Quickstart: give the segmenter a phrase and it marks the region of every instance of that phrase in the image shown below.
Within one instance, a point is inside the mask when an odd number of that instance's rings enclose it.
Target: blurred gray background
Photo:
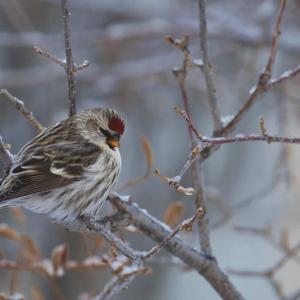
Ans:
[[[180,52],[164,41],[164,35],[179,37],[190,35],[190,48],[194,58],[200,57],[198,31],[197,2],[188,0],[84,0],[71,0],[74,57],[78,64],[87,59],[91,65],[77,74],[77,110],[101,106],[116,108],[126,119],[126,131],[121,150],[123,165],[119,186],[127,181],[144,173],[146,166],[140,139],[146,137],[153,148],[154,164],[165,176],[175,176],[188,158],[189,150],[186,124],[171,108],[176,105],[182,107],[180,92],[171,69],[180,65],[182,57]],[[299,203],[299,146],[283,146],[278,144],[244,143],[223,146],[204,163],[205,180],[210,197],[208,205],[211,224],[222,224],[211,231],[213,250],[223,269],[262,270],[273,265],[283,254],[260,236],[234,230],[234,226],[262,228],[271,226],[276,240],[286,231],[291,245],[300,240]],[[41,122],[47,126],[67,116],[67,90],[65,71],[59,66],[33,52],[32,47],[37,45],[58,57],[64,57],[63,25],[59,0],[0,0],[0,85],[22,100]],[[272,0],[210,0],[207,9],[210,51],[221,110],[223,117],[233,115],[246,99],[268,57],[271,35],[278,1]],[[130,287],[115,298],[124,300],[144,298],[143,300],[162,299],[166,300],[197,299],[213,300],[219,298],[209,285],[193,271],[183,270],[179,267],[154,263],[152,275],[138,277]],[[298,77],[262,96],[239,125],[236,133],[259,133],[259,117],[263,115],[269,132],[275,134],[300,136],[299,123],[300,78]],[[81,293],[98,291],[109,278],[109,271],[74,271],[52,284],[37,273],[23,272],[18,273],[17,290],[30,299],[30,286],[38,287],[48,299],[76,299]],[[60,226],[51,223],[47,218],[27,212],[27,226],[20,226],[8,209],[0,213],[1,221],[32,237],[41,248],[46,258],[57,244],[68,242],[72,259],[84,258],[85,250],[81,234],[67,232]],[[193,198],[178,193],[153,175],[146,181],[123,192],[161,220],[166,209],[173,201],[183,201],[186,208],[184,218],[193,214]],[[289,0],[283,22],[282,37],[274,72],[275,77],[300,63],[300,0]],[[5,99],[0,98],[0,133],[15,153],[37,133],[34,129]],[[188,90],[191,101],[193,121],[202,133],[210,136],[212,127],[202,74],[197,70],[191,69],[188,78]],[[233,281],[247,299],[277,299],[270,285],[264,279],[231,276]],[[299,288],[299,267],[290,262],[278,275],[286,294],[291,293]],[[16,243],[0,238],[0,251],[7,257],[15,259],[18,248]],[[9,292],[12,271],[0,270],[0,291]],[[147,238],[131,235],[132,245],[138,249],[148,249],[152,244]],[[243,208],[235,210],[230,209],[257,192],[257,196]],[[190,234],[186,239],[198,248],[198,239]],[[219,222],[225,213],[233,215],[225,222]],[[185,186],[192,185],[188,173],[184,181]]]

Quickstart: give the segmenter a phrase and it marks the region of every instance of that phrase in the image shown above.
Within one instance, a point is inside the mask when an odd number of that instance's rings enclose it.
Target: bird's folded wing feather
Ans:
[[[32,147],[22,152],[22,157],[16,156],[16,159],[11,166],[7,175],[3,180],[0,187],[0,201],[5,200],[22,197],[42,192],[61,187],[76,181],[82,179],[84,175],[84,171],[87,167],[95,162],[101,153],[101,149],[96,145],[89,142],[77,142],[75,143],[61,144],[56,144],[48,146],[40,146],[33,150]]]

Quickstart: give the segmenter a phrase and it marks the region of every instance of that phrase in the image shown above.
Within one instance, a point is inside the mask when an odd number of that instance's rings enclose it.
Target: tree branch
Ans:
[[[71,36],[70,9],[70,5],[69,0],[61,0],[61,4],[64,23],[64,39],[65,43],[66,63],[66,70],[68,81],[68,88],[69,110],[69,116],[71,116],[76,113],[76,89],[75,74],[75,70],[74,72],[75,66],[73,61],[72,52]]]
[[[5,89],[0,89],[0,96],[2,96],[7,100],[14,105],[16,109],[20,111],[21,114],[32,124],[34,128],[36,128],[38,132],[42,132],[45,129],[43,125],[34,117],[33,113],[26,108],[23,101],[20,100],[12,95]]]
[[[2,136],[0,136],[0,158],[3,162],[5,167],[8,167],[11,163],[13,159],[13,156],[7,148],[3,141]]]
[[[199,25],[200,39],[200,47],[202,54],[203,66],[202,70],[204,75],[205,80],[209,106],[213,121],[214,132],[217,136],[222,128],[221,116],[219,107],[218,100],[216,93],[216,88],[213,80],[211,68],[213,67],[210,61],[208,50],[207,33],[206,10],[206,0],[198,0]]]
[[[230,281],[226,274],[222,271],[215,260],[193,248],[183,240],[175,236],[164,245],[165,249],[179,258],[189,266],[194,269],[205,278],[221,297],[226,300],[241,300],[245,298],[241,295]],[[140,209],[137,204],[126,200],[118,196],[115,196],[109,199],[116,208],[121,212],[125,212],[131,215],[133,225],[153,240],[160,243],[169,237],[172,232],[166,225],[147,213],[144,209]]]
[[[188,68],[192,61],[189,48],[189,41],[188,37],[184,37],[183,39],[179,40],[175,40],[169,36],[165,38],[169,43],[181,50],[183,55],[183,59],[181,67],[173,70],[174,75],[177,80],[180,90],[182,99],[186,112],[186,119],[191,121],[186,123],[188,123],[188,130],[190,142],[190,151],[192,152],[196,145],[193,134],[195,130],[194,126],[192,125],[190,109],[189,99],[186,86],[186,80],[188,72]],[[206,202],[206,198],[203,174],[199,160],[194,160],[191,164],[192,176],[192,180],[193,186],[195,193],[195,198],[194,202],[197,210],[201,208],[201,207],[205,209]],[[210,243],[209,230],[208,224],[209,222],[207,214],[204,217],[197,220],[199,235],[199,239],[201,250],[210,255],[212,254]],[[175,183],[176,188],[176,180]]]
[[[270,86],[271,88],[270,80],[272,75],[272,71],[276,56],[277,52],[278,44],[281,32],[281,23],[283,14],[285,10],[286,2],[288,0],[280,0],[279,10],[276,18],[270,51],[270,54],[263,72],[260,75],[257,84],[251,89],[249,97],[236,114],[230,122],[224,127],[222,131],[222,135],[232,132],[240,121],[243,115],[247,112],[257,99],[259,94],[267,91]]]

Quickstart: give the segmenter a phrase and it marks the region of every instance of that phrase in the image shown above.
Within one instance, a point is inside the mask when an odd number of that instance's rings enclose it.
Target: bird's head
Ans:
[[[84,133],[90,141],[100,146],[107,145],[110,149],[114,150],[116,148],[120,147],[120,140],[123,134],[124,134],[125,126],[124,122],[120,115],[115,111],[111,109],[104,109],[98,108],[89,110],[77,115],[83,122],[79,122],[82,124],[81,126],[84,131]]]

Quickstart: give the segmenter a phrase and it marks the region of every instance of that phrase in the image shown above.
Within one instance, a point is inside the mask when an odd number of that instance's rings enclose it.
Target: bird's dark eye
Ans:
[[[100,127],[99,126],[99,131],[108,138],[112,137],[111,136],[111,133],[107,130]]]
[[[112,138],[118,141],[120,140],[120,134],[115,134],[111,137],[114,137]]]

